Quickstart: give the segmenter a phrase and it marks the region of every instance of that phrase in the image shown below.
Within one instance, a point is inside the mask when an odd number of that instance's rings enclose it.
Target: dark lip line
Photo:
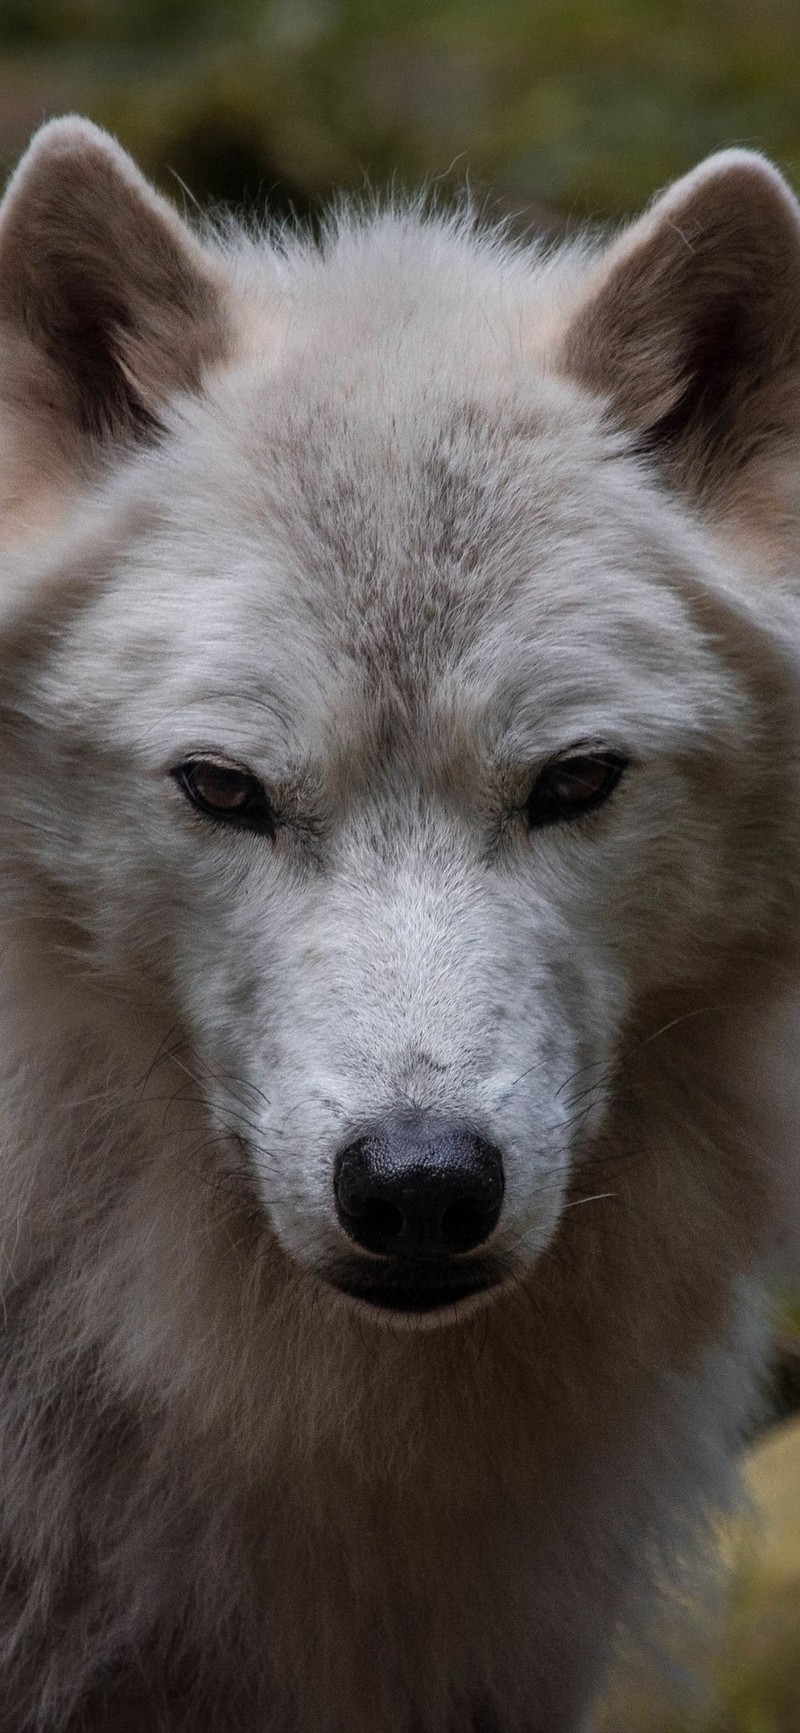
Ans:
[[[382,1283],[360,1286],[347,1284],[334,1278],[331,1283],[339,1292],[354,1300],[374,1306],[379,1310],[408,1314],[423,1314],[445,1309],[500,1285],[499,1277],[483,1281],[457,1284],[417,1291],[410,1284]]]

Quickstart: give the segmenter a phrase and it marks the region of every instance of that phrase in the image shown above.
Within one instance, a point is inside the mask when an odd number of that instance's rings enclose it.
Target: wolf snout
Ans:
[[[439,1117],[421,1115],[388,1121],[346,1146],[338,1155],[333,1179],[337,1218],[351,1240],[364,1249],[391,1259],[438,1260],[475,1249],[488,1239],[500,1218],[504,1189],[503,1156],[498,1148],[464,1125]]]

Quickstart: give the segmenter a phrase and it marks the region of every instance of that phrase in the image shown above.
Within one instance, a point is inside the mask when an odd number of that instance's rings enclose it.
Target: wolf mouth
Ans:
[[[376,1279],[370,1270],[370,1279],[361,1271],[339,1269],[328,1278],[336,1289],[354,1299],[383,1311],[411,1314],[430,1313],[452,1307],[462,1301],[482,1294],[499,1285],[502,1278],[499,1272],[482,1265],[448,1276],[435,1276],[432,1272],[412,1269],[402,1272],[394,1271]]]

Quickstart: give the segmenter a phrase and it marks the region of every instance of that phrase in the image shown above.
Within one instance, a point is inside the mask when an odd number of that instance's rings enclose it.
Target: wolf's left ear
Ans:
[[[223,349],[222,289],[216,262],[199,244],[175,211],[151,189],[128,157],[109,136],[84,120],[70,118],[50,123],[39,132],[13,176],[0,209],[0,418],[5,429],[19,419],[51,450],[71,467],[117,439],[145,438],[157,426],[160,407],[172,393],[198,387],[203,367]]]
[[[755,153],[733,150],[714,155],[660,196],[648,212],[611,246],[590,272],[585,299],[568,329],[559,363],[572,376],[609,401],[615,416],[664,465],[674,482],[722,509],[746,483],[747,467],[765,456],[773,467],[800,439],[800,207],[780,173]]]

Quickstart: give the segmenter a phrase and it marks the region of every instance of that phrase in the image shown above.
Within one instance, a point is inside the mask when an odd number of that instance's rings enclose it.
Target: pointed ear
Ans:
[[[597,263],[584,301],[568,330],[560,362],[569,374],[609,401],[614,415],[665,467],[672,481],[710,502],[733,505],[737,491],[747,490],[746,468],[764,458],[774,467],[797,443],[800,432],[800,207],[779,173],[757,154],[735,150],[717,153],[659,197],[650,209]]]
[[[86,121],[70,118],[50,123],[39,132],[13,176],[0,209],[0,419],[21,418],[69,464],[96,460],[98,446],[153,435],[161,407],[173,392],[197,389],[204,368],[224,351],[223,287],[217,262],[202,248],[174,210],[151,189],[127,156],[110,137]]]

